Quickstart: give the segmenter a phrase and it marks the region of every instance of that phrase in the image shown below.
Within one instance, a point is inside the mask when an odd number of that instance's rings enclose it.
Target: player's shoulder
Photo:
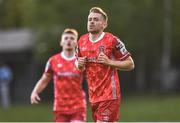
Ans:
[[[87,40],[89,37],[89,33],[85,33],[87,34],[83,34],[80,38],[79,41]]]
[[[117,41],[118,37],[109,32],[105,32],[104,40],[105,38],[106,40],[107,41],[113,43],[115,43]]]
[[[117,38],[118,37],[109,32],[105,32],[105,38],[112,39],[113,40]]]
[[[53,55],[48,59],[51,60],[56,60],[60,58],[61,58],[61,53],[57,53]]]
[[[116,36],[111,33],[107,32],[106,31],[106,36],[110,42],[114,45],[118,45],[116,44],[121,45],[125,46],[124,45],[124,44],[119,37]]]
[[[89,37],[89,33],[85,33],[87,34],[83,34],[80,38],[85,38]]]
[[[106,36],[108,36],[113,37],[114,35],[112,33],[108,32],[104,32]]]
[[[106,32],[107,37],[108,37],[112,38],[116,40],[120,40],[119,36],[113,35],[112,33]]]

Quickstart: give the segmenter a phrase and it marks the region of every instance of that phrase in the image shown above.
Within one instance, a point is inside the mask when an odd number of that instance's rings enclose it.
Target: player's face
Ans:
[[[62,46],[64,50],[71,50],[75,49],[77,42],[77,37],[75,35],[71,34],[63,34],[62,37],[60,45]]]
[[[105,20],[104,20],[102,15],[98,13],[95,13],[91,12],[88,17],[87,28],[88,32],[92,33],[93,34],[99,33],[100,32],[104,30],[107,24]]]

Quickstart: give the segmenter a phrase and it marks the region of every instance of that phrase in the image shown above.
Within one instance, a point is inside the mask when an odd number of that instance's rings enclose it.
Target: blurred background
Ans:
[[[131,54],[135,62],[135,69],[130,72],[119,71],[121,86],[122,97],[121,112],[121,119],[118,121],[160,121],[164,122],[169,121],[180,121],[180,73],[180,14],[180,0],[99,0],[95,1],[77,0],[0,0],[0,65],[5,64],[9,71],[9,76],[7,76],[7,84],[1,84],[1,90],[0,121],[52,121],[53,86],[51,82],[48,88],[41,94],[42,100],[41,105],[32,106],[30,103],[30,95],[32,90],[36,83],[43,73],[46,62],[50,56],[60,51],[59,42],[61,33],[64,29],[69,27],[77,29],[81,35],[87,32],[86,27],[88,13],[90,8],[94,6],[99,6],[107,13],[109,18],[108,27],[105,31],[110,32],[119,37],[126,45],[126,47]],[[92,121],[91,112],[88,106],[88,121]],[[83,86],[87,94],[87,85],[85,82]]]

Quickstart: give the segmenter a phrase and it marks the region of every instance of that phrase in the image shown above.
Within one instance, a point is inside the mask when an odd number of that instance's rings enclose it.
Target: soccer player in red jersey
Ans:
[[[89,98],[93,115],[94,121],[99,122],[97,121],[108,122],[113,122],[118,120],[119,116],[119,110],[121,98],[120,91],[120,87],[117,69],[125,71],[129,71],[134,69],[134,63],[129,52],[127,51],[123,42],[117,37],[112,34],[107,32],[103,32],[107,25],[108,18],[106,13],[102,9],[98,7],[93,7],[90,11],[88,17],[87,27],[88,33],[80,37],[79,42],[78,40],[77,57],[76,65],[80,70],[84,70],[86,73],[88,83],[89,93]]]
[[[65,29],[65,30],[62,35],[61,39],[60,44],[62,47],[62,52],[50,57],[46,65],[46,68],[42,76],[34,88],[31,95],[31,103],[34,104],[38,104],[40,100],[41,100],[39,95],[45,88],[48,84],[51,79],[53,78],[54,82],[54,105],[53,109],[54,113],[54,120],[57,122],[85,122],[86,120],[86,105],[85,94],[82,88],[83,73],[75,67],[75,59],[76,61],[75,52],[75,48],[77,44],[78,32],[74,29]]]

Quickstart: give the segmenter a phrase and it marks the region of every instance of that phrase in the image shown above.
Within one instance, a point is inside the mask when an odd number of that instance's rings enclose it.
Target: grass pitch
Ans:
[[[134,96],[126,98],[122,98],[121,108],[120,109],[121,113],[121,117],[119,121],[125,122],[127,121],[131,122],[132,121],[139,122],[143,121],[144,122],[156,122],[160,121],[163,122],[167,122],[172,121],[170,122],[176,121],[180,121],[180,94],[175,96]],[[0,109],[0,122],[49,122],[53,121],[52,106],[52,104],[44,103],[43,105],[42,103],[39,105],[34,105],[36,106],[28,105],[16,105],[10,106],[12,107],[7,110],[3,110],[1,107]],[[89,107],[88,105],[87,120],[89,121],[93,121],[91,116],[91,112]]]

